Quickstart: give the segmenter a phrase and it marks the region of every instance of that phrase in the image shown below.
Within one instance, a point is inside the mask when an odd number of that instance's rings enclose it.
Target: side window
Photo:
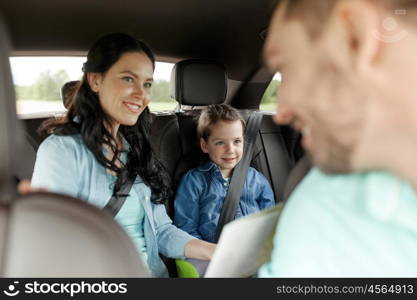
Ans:
[[[72,80],[79,80],[82,74],[81,69],[82,63],[86,61],[84,57],[11,57],[10,61],[15,88],[17,101],[17,114],[28,114],[44,112],[60,112],[64,111],[60,93],[62,85],[66,82]]]
[[[152,86],[151,96],[151,100],[149,105],[150,111],[173,111],[176,106],[176,101],[170,98],[169,91],[171,71],[174,65],[175,64],[170,63],[156,62],[155,70],[154,75],[154,82]]]
[[[274,112],[276,111],[277,101],[277,96],[281,82],[281,75],[280,73],[276,73],[265,91],[260,104],[260,110],[263,111],[269,111]]]
[[[86,61],[86,57],[11,57],[10,61],[15,88],[17,101],[17,113],[21,115],[37,113],[62,113],[65,109],[62,102],[61,95],[61,88],[65,82],[76,80],[80,80],[82,76],[82,64]],[[149,106],[152,111],[174,110],[176,103],[169,95],[170,74],[174,64],[157,62],[154,75],[154,82],[152,88],[152,98]]]

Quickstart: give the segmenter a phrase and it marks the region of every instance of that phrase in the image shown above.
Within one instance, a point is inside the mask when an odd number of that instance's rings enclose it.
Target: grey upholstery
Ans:
[[[139,258],[139,254],[122,228],[117,225],[111,216],[82,201],[64,196],[47,193],[38,193],[19,198],[9,210],[8,235],[9,237],[5,245],[5,252],[2,276],[11,277],[122,277],[130,276],[141,277],[149,275]]]
[[[22,139],[19,137],[14,137],[12,132],[16,130],[18,126],[16,118],[15,96],[11,74],[8,55],[8,42],[5,38],[6,34],[6,28],[0,15],[0,192],[5,195],[0,201],[2,203],[7,204],[10,198],[14,193],[15,187],[12,176],[11,178],[9,174],[11,174],[13,169],[13,165],[17,158],[12,156],[16,148],[22,143]],[[10,118],[11,114],[15,117]]]
[[[13,166],[20,158],[16,149],[22,145],[22,136],[16,116],[14,91],[8,57],[9,52],[8,39],[4,25],[0,16],[0,174],[0,277],[148,277],[149,273],[142,262],[134,245],[124,231],[113,218],[105,212],[80,200],[55,194],[39,193],[23,196],[16,196],[16,186],[13,179],[14,175]]]

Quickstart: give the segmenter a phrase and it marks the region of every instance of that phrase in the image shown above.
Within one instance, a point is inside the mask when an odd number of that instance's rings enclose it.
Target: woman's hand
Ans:
[[[192,239],[186,244],[185,249],[185,256],[188,258],[193,258],[203,260],[211,260],[212,257],[214,252],[217,245],[216,244],[197,239]]]
[[[18,192],[22,195],[23,195],[34,192],[47,192],[47,189],[41,188],[32,188],[31,186],[31,182],[28,180],[24,180],[20,181],[17,187]]]

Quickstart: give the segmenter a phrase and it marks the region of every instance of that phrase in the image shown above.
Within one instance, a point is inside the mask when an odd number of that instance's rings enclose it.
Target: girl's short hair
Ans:
[[[213,104],[215,105],[210,105],[205,108],[202,112],[198,120],[197,131],[198,137],[207,140],[211,133],[211,127],[215,124],[221,121],[241,121],[242,125],[243,131],[244,132],[246,126],[246,122],[238,111],[234,108],[227,104]]]

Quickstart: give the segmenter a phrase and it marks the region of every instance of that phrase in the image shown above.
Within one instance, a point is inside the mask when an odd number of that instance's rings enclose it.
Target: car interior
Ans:
[[[31,276],[144,277],[149,276],[137,258],[132,244],[110,216],[80,200],[55,194],[39,193],[23,196],[16,195],[16,184],[23,179],[30,179],[36,157],[36,151],[43,139],[37,132],[42,122],[56,114],[16,115],[16,104],[8,56],[85,56],[92,42],[101,35],[111,32],[125,32],[134,34],[150,44],[158,61],[175,63],[171,74],[170,97],[177,103],[175,111],[152,111],[152,143],[155,151],[172,178],[172,189],[176,189],[183,174],[200,163],[205,158],[199,147],[196,131],[197,120],[202,108],[210,104],[227,103],[239,110],[246,120],[252,111],[258,111],[262,96],[274,76],[262,64],[262,49],[269,21],[277,0],[244,1],[240,0],[226,0],[219,3],[201,0],[107,1],[96,0],[88,1],[79,0],[63,1],[1,0],[0,5],[1,26],[0,111],[0,135],[5,143],[0,144],[0,189],[4,192],[0,198],[0,221],[4,226],[0,235],[1,275],[7,277]],[[277,204],[285,200],[309,168],[302,149],[299,134],[290,127],[277,125],[273,120],[273,113],[262,111],[263,118],[257,137],[251,165],[266,176],[273,189]],[[63,254],[52,257],[56,260],[54,270],[43,267],[42,261],[51,258],[50,252]],[[82,262],[75,259],[87,250],[88,254],[102,248],[101,257],[84,256]],[[33,251],[23,251],[21,246],[29,240],[35,244]],[[171,277],[176,275],[172,262],[166,260]],[[169,215],[173,217],[173,201],[166,204]],[[64,250],[71,242],[80,245],[68,251]],[[67,101],[64,85],[61,95],[63,103]],[[290,174],[299,160],[301,165]],[[68,87],[73,88],[74,81]]]
[[[34,193],[22,196],[16,194],[16,184],[15,179],[28,174],[20,173],[21,168],[27,170],[32,166],[32,159],[25,161],[26,150],[31,155],[35,149],[30,150],[30,146],[22,133],[21,125],[16,117],[16,108],[14,90],[8,57],[9,49],[9,42],[3,21],[0,19],[0,83],[1,97],[0,106],[2,127],[1,134],[3,142],[0,151],[0,185],[2,192],[0,203],[1,227],[0,239],[1,267],[1,277],[72,277],[76,276],[87,277],[111,277],[116,276],[125,277],[149,277],[148,271],[138,256],[134,246],[123,230],[114,221],[110,215],[89,205],[83,201],[66,196],[42,192]]]

